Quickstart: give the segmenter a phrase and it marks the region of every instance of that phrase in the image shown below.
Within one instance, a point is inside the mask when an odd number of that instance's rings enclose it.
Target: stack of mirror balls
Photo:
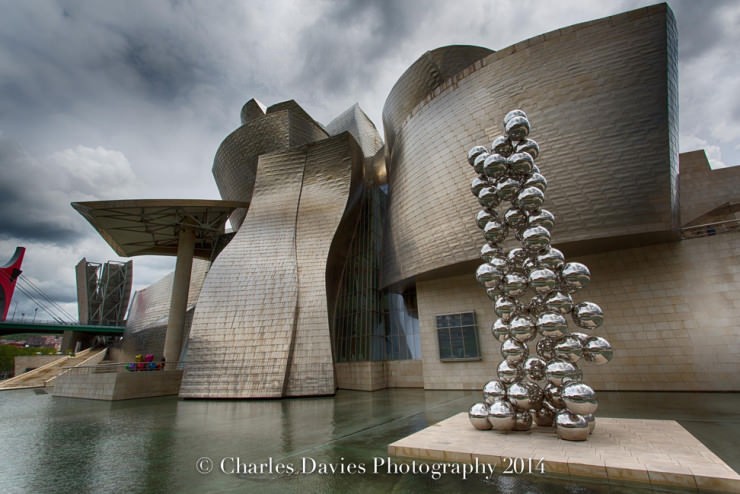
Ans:
[[[524,111],[514,109],[504,117],[504,135],[496,138],[489,149],[477,145],[468,152],[468,161],[477,174],[470,187],[482,207],[476,218],[486,240],[480,252],[484,262],[476,271],[476,280],[484,286],[498,317],[491,329],[493,335],[501,344],[502,361],[497,368],[497,377],[483,387],[484,402],[474,404],[469,411],[470,422],[478,429],[500,431],[527,431],[533,426],[554,426],[559,437],[566,440],[586,440],[595,427],[594,415],[598,406],[594,390],[582,382],[582,372],[578,365],[581,360],[599,365],[610,361],[614,352],[606,339],[582,332],[597,330],[603,323],[603,312],[597,304],[588,301],[574,302],[574,295],[590,282],[590,271],[583,263],[566,262],[562,252],[550,245],[555,216],[543,207],[547,182],[535,163],[539,153],[539,145],[529,138],[530,123]],[[521,244],[507,251],[501,245],[511,233]],[[578,330],[570,332],[568,318]]]

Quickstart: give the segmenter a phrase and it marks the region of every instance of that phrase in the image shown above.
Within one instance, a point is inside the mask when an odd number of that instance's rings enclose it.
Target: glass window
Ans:
[[[436,316],[440,360],[446,361],[463,360],[481,360],[480,354],[477,329],[474,312],[468,312],[464,313],[439,315]]]

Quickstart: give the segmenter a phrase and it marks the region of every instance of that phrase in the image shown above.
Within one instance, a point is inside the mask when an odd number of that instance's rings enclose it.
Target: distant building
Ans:
[[[180,396],[186,398],[255,398],[333,394],[337,388],[370,390],[388,387],[422,387],[426,389],[478,389],[495,375],[500,345],[488,331],[495,318],[491,302],[473,278],[483,238],[474,218],[480,206],[469,191],[473,173],[464,156],[473,145],[485,145],[502,132],[501,121],[508,109],[523,108],[529,115],[542,152],[537,161],[549,183],[545,206],[557,216],[552,245],[590,267],[594,281],[579,297],[600,303],[607,321],[598,331],[611,342],[617,355],[609,366],[585,368],[589,384],[600,390],[739,390],[738,303],[740,244],[739,222],[740,168],[711,170],[702,150],[678,156],[677,32],[671,9],[662,4],[549,32],[496,52],[481,47],[449,46],[424,53],[402,76],[390,92],[383,111],[385,143],[364,113],[356,105],[324,127],[292,100],[265,108],[253,99],[242,108],[242,125],[224,140],[214,158],[213,173],[223,200],[250,203],[230,214],[235,233],[219,254],[195,266],[188,293],[185,343],[182,352],[185,369]],[[124,342],[125,353],[162,352],[169,299],[166,279],[136,294]]]

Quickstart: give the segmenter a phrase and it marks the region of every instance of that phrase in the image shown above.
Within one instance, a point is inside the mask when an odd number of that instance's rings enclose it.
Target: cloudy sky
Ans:
[[[240,107],[253,96],[268,105],[293,98],[317,120],[326,123],[357,101],[379,128],[384,98],[403,71],[425,51],[449,44],[474,44],[497,50],[541,33],[655,3],[637,0],[590,1],[576,0],[402,0],[132,1],[0,1],[0,264],[5,262],[18,244],[27,247],[23,274],[71,313],[77,314],[73,266],[83,257],[98,262],[118,258],[87,222],[68,205],[73,201],[125,198],[219,198],[211,173],[212,158],[221,140],[238,126]],[[671,0],[679,29],[680,117],[680,151],[705,148],[715,167],[740,164],[740,72],[733,54],[740,45],[740,1]],[[172,258],[139,257],[134,260],[135,286],[140,289],[165,275],[174,265]],[[33,314],[36,304],[18,294],[11,312]],[[50,318],[41,309],[37,319]]]

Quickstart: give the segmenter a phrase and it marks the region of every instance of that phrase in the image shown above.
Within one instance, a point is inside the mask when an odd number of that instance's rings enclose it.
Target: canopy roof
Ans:
[[[143,255],[177,255],[179,233],[182,228],[189,228],[195,231],[195,257],[212,259],[225,232],[225,223],[233,211],[239,208],[248,209],[249,202],[210,200],[184,199],[135,199],[125,200],[83,202],[72,202],[72,207],[88,220],[119,256],[128,257]]]

